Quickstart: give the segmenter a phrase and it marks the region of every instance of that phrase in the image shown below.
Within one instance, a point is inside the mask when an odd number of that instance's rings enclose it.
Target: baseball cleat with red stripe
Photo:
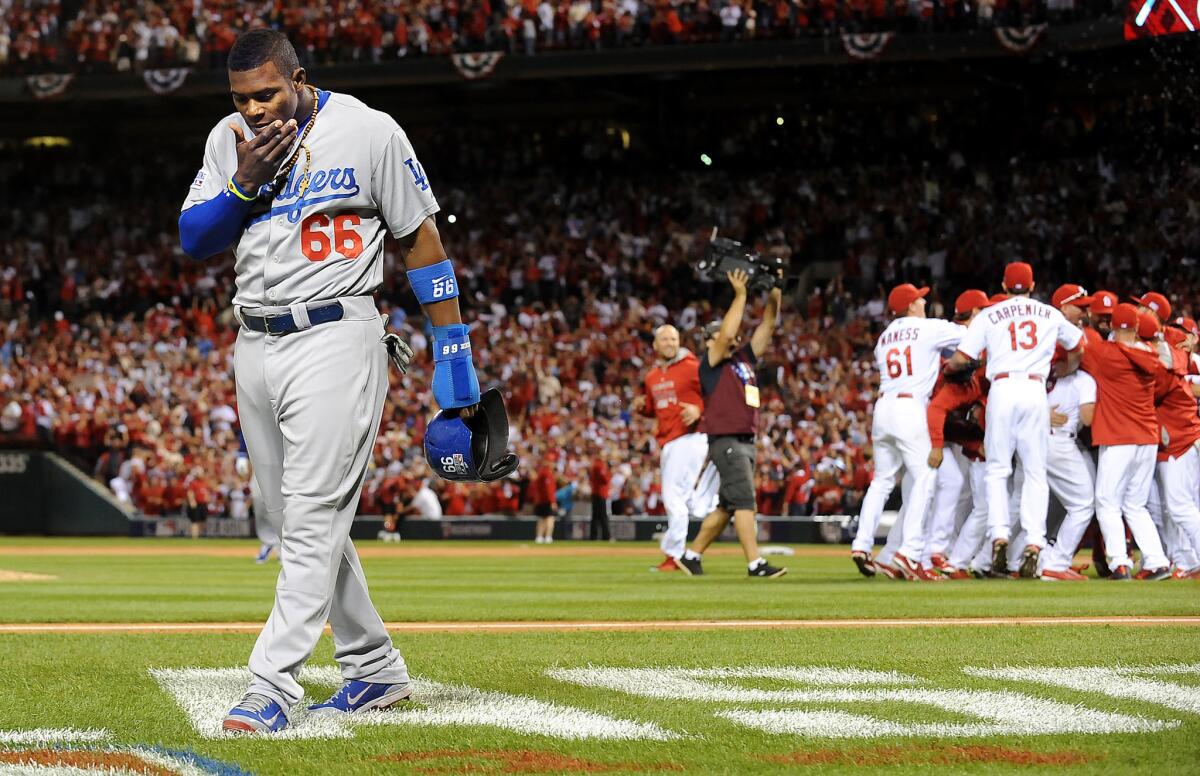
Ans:
[[[1134,579],[1144,581],[1156,581],[1168,579],[1170,576],[1170,568],[1165,566],[1157,569],[1143,569],[1134,576]]]
[[[1040,578],[1044,581],[1087,581],[1087,577],[1071,569],[1063,571],[1049,570],[1043,570]]]
[[[877,571],[886,577],[893,580],[904,580],[905,578],[901,571],[893,565],[878,563],[873,563]]]
[[[670,556],[666,556],[664,560],[653,569],[660,572],[666,572],[679,571],[680,567],[674,558]]]
[[[968,570],[950,567],[950,570],[946,574],[947,578],[953,580],[962,580],[975,578],[973,574]]]

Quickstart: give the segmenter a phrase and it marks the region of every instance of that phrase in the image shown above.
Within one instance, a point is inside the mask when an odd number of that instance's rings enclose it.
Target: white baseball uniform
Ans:
[[[1021,459],[1026,474],[1021,496],[1021,524],[1029,544],[1044,548],[1048,492],[1046,465],[1049,430],[1049,407],[1045,387],[1056,345],[1060,344],[1069,351],[1079,347],[1082,333],[1054,307],[1023,296],[1016,296],[983,310],[972,322],[959,345],[959,351],[972,359],[987,353],[987,377],[991,381],[986,412],[985,448],[988,467],[989,528],[992,541],[1009,539],[1008,504],[1008,479],[1012,472],[1014,451]]]
[[[1051,428],[1047,460],[1047,473],[1049,488],[1063,505],[1065,515],[1057,533],[1054,546],[1043,555],[1041,568],[1056,571],[1067,571],[1085,531],[1094,514],[1095,482],[1095,465],[1091,457],[1076,443],[1081,424],[1079,416],[1081,407],[1096,404],[1096,384],[1094,378],[1082,369],[1056,380],[1048,396],[1049,403],[1058,412],[1068,416],[1063,425]]]
[[[234,361],[239,413],[250,459],[266,505],[265,516],[281,534],[281,564],[274,606],[250,658],[251,692],[264,694],[289,709],[305,692],[295,678],[314,648],[327,621],[332,625],[336,657],[345,678],[390,684],[408,682],[408,670],[373,605],[349,532],[387,393],[388,356],[380,340],[385,333],[372,294],[383,280],[383,243],[387,231],[400,238],[411,233],[439,207],[407,137],[392,118],[347,95],[322,92],[314,125],[305,142],[311,154],[309,186],[301,192],[301,163],[278,192],[261,192],[234,247],[236,276],[235,311],[239,318],[291,313],[300,331],[278,337],[242,328],[237,339]],[[227,125],[236,121],[248,138],[253,132],[236,112],[218,122],[209,135],[202,166],[182,207],[186,209],[220,194],[237,168],[235,137]],[[335,300],[344,308],[342,319],[313,326],[308,313]]]
[[[936,471],[935,486],[932,506],[927,516],[925,530],[926,540],[921,562],[926,568],[931,567],[931,560],[934,555],[946,556],[954,536],[960,505],[965,495],[969,503],[970,496],[967,492],[967,459],[963,456],[959,444],[945,444],[943,461]]]
[[[667,442],[662,448],[660,467],[664,509],[668,520],[668,527],[659,544],[665,555],[675,558],[681,557],[685,549],[689,524],[691,516],[704,517],[715,510],[719,480],[715,465],[708,461],[708,441],[706,433],[692,432]]]
[[[947,320],[905,316],[895,319],[880,336],[875,351],[876,364],[880,372],[880,396],[875,405],[872,428],[875,471],[861,508],[858,530],[852,548],[857,551],[871,552],[874,544],[874,533],[884,506],[896,484],[896,478],[902,467],[912,474],[911,504],[905,502],[902,554],[915,564],[920,562],[924,544],[923,521],[933,493],[935,471],[927,464],[931,448],[926,415],[926,407],[940,371],[942,349],[958,344],[963,328]]]

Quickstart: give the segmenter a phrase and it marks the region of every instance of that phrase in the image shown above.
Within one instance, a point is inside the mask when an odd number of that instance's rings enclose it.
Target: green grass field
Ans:
[[[402,709],[377,713],[351,724],[297,715],[287,739],[211,737],[224,705],[241,691],[254,632],[89,632],[27,632],[56,624],[165,624],[261,622],[270,608],[277,565],[254,565],[254,545],[240,541],[0,540],[0,572],[52,575],[54,580],[0,582],[0,774],[101,772],[64,769],[107,766],[114,773],[340,774],[377,773],[914,773],[934,767],[948,773],[1200,773],[1200,582],[1054,584],[1018,581],[911,584],[858,578],[843,548],[798,548],[783,580],[750,580],[732,547],[709,555],[704,579],[647,572],[658,558],[651,545],[448,543],[364,544],[364,566],[377,604],[415,676],[416,696]],[[1192,617],[1170,623],[935,625],[922,619],[1110,616]],[[671,620],[905,620],[909,626],[670,628]],[[304,675],[310,697],[323,699],[338,682],[327,637]],[[579,621],[640,621],[641,628],[581,630]],[[560,628],[493,630],[497,621],[575,624]]]

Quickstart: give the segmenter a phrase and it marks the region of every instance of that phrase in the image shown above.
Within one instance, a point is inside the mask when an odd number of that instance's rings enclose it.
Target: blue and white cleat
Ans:
[[[256,557],[256,564],[263,564],[267,562],[275,548],[275,546],[271,544],[263,543]]]
[[[223,730],[242,733],[275,733],[287,728],[289,721],[280,704],[264,695],[256,693],[249,693],[225,716],[222,726]]]
[[[326,702],[308,706],[309,711],[333,711],[349,713],[377,709],[386,709],[398,702],[409,698],[412,693],[412,683],[391,684],[349,680]]]

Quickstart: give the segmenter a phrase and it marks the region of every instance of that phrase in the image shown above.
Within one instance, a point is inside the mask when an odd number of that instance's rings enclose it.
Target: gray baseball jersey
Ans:
[[[235,305],[241,307],[271,307],[371,294],[383,281],[382,249],[386,228],[396,237],[406,236],[440,208],[407,136],[394,119],[348,95],[328,92],[305,144],[312,154],[309,187],[302,195],[299,189],[304,153],[282,188],[269,204],[264,195],[252,206],[246,228],[234,246],[236,279]],[[202,165],[183,204],[183,210],[219,195],[237,169],[236,138],[228,124],[238,123],[247,139],[254,133],[236,111],[220,121],[209,134]]]

